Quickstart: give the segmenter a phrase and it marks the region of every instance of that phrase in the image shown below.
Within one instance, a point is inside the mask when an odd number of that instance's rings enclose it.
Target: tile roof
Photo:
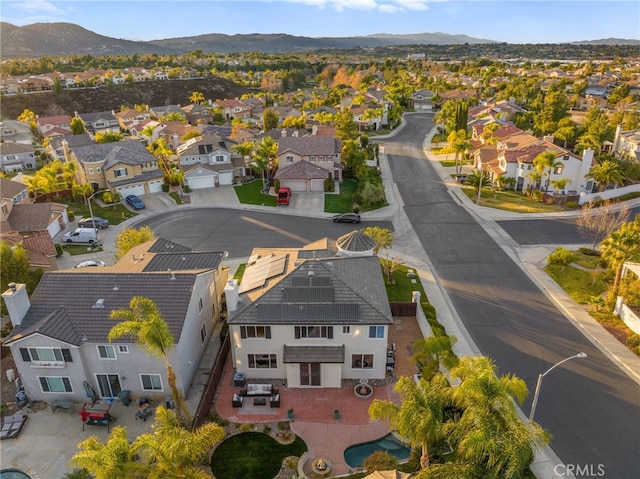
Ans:
[[[30,334],[38,332],[73,345],[80,345],[84,338],[91,342],[105,342],[110,329],[117,322],[109,318],[111,310],[128,309],[131,299],[136,296],[148,297],[155,302],[169,327],[175,342],[179,340],[197,275],[193,273],[139,273],[58,271],[45,274],[31,297],[31,306],[20,326],[15,327],[10,336],[9,341],[14,341]]]
[[[12,230],[20,232],[28,231],[33,232],[46,230],[51,223],[56,220],[54,214],[66,206],[52,203],[34,203],[32,204],[18,204],[13,206],[7,220]]]
[[[27,186],[23,184],[16,181],[11,180],[4,178],[0,178],[0,194],[1,198],[12,199],[24,191],[27,190]]]
[[[375,243],[372,238],[364,234],[359,230],[355,230],[344,235],[337,239],[336,243],[338,247],[346,251],[361,252],[369,251],[373,252],[375,245]]]
[[[53,240],[47,232],[41,232],[39,233],[31,234],[23,237],[23,246],[29,251],[40,253],[47,256],[57,255],[57,252]]]
[[[33,146],[19,143],[0,143],[0,155],[18,154],[25,153],[33,152],[35,151]]]
[[[320,363],[339,363],[341,364],[345,362],[345,346],[294,346],[284,345],[283,354],[283,363],[319,362]]]
[[[281,166],[276,173],[273,179],[282,180],[300,180],[323,179],[328,178],[330,172],[326,169],[311,163],[305,160],[302,160],[283,168]]]
[[[224,252],[174,252],[172,253],[159,253],[155,254],[144,268],[143,272],[183,271],[190,270],[188,271],[217,269],[223,260]]]
[[[150,153],[140,141],[136,140],[132,141],[125,141],[88,145],[72,149],[75,155],[81,162],[96,162],[105,161],[103,169],[107,169],[112,167],[117,164],[137,165],[146,162],[155,161],[155,157]]]
[[[68,146],[71,148],[75,148],[83,146],[91,145],[95,145],[96,143],[89,134],[83,134],[79,135],[67,135],[59,136],[51,138],[49,145],[54,149],[56,149],[62,146],[62,142],[66,141]]]

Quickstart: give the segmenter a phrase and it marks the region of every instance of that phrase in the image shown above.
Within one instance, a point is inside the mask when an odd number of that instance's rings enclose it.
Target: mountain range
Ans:
[[[180,54],[199,49],[205,53],[217,53],[224,54],[242,52],[287,53],[325,49],[345,49],[361,47],[371,48],[398,45],[451,45],[500,43],[492,40],[474,38],[463,34],[455,35],[443,33],[425,33],[400,35],[379,33],[365,36],[345,37],[308,37],[283,34],[245,34],[229,35],[216,33],[186,37],[164,39],[149,41],[133,41],[109,37],[97,34],[78,25],[69,23],[38,23],[19,27],[6,22],[0,22],[0,39],[3,59],[18,58],[33,58],[45,56],[65,56],[73,54],[97,56],[106,55],[147,54]],[[574,42],[577,44],[640,45],[640,40],[611,39]]]

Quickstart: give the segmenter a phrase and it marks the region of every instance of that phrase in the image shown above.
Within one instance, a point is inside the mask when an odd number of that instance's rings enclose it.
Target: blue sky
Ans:
[[[443,32],[512,43],[555,43],[606,38],[640,39],[640,2],[636,0],[609,1],[595,0],[562,0],[558,1],[526,0],[235,0],[203,0],[199,1],[161,0],[0,0],[0,19],[18,26],[41,22],[72,22],[98,34],[132,40],[150,40],[213,33],[235,34],[258,33],[285,33],[304,36],[355,36],[382,33],[398,34]]]

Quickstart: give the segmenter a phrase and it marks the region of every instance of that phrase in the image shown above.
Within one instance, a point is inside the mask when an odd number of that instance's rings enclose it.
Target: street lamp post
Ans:
[[[98,236],[97,229],[95,223],[95,218],[92,211],[91,200],[94,196],[100,193],[107,191],[110,191],[107,189],[102,189],[104,190],[99,190],[95,192],[86,199],[87,203],[92,222],[92,224],[95,236],[95,242],[97,245],[98,241]]]
[[[532,423],[538,399],[542,381],[543,377],[550,373],[554,369],[564,363],[570,360],[577,358],[586,358],[587,354],[583,352],[574,355],[566,358],[557,363],[543,373],[539,374],[535,391],[530,414],[529,417],[529,423]]]

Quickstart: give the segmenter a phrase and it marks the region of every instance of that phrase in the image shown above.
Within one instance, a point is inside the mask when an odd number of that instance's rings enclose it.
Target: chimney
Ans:
[[[552,135],[545,135],[544,137],[543,135],[543,140],[553,144],[554,142],[554,136]]]
[[[614,154],[617,152],[620,147],[620,138],[623,130],[623,126],[621,124],[616,127],[616,130],[613,144],[611,153]]]
[[[593,162],[594,154],[594,150],[589,148],[584,150],[582,157],[582,160],[580,168],[580,175],[579,179],[581,188],[585,187],[587,181],[586,176],[589,172],[591,168]]]
[[[284,138],[287,136],[287,132],[286,129],[282,129],[281,133],[281,137]]]
[[[227,311],[231,312],[236,310],[238,305],[238,279],[230,279],[224,289],[224,292],[226,297]]]
[[[29,310],[31,305],[26,289],[26,285],[24,284],[9,283],[9,289],[1,294],[4,300],[12,323],[14,327],[19,326]]]

